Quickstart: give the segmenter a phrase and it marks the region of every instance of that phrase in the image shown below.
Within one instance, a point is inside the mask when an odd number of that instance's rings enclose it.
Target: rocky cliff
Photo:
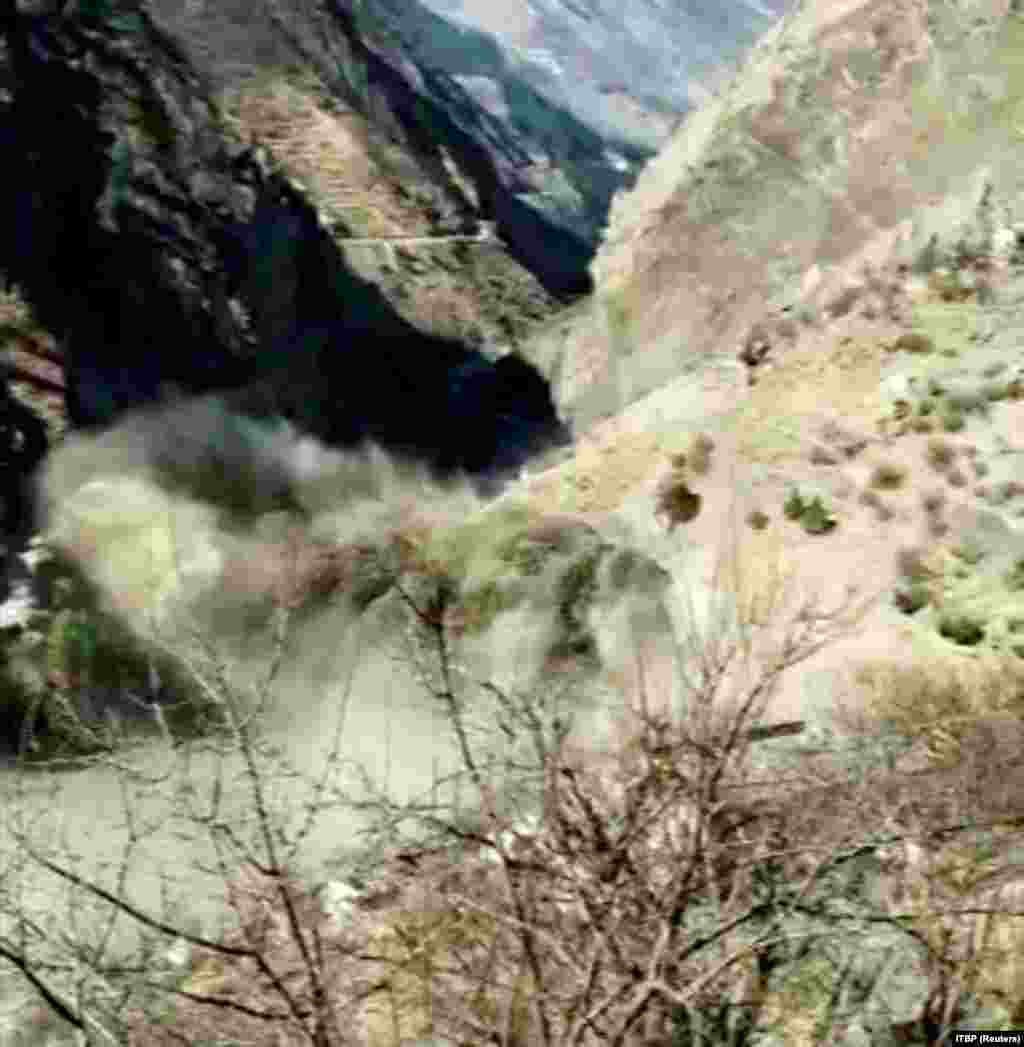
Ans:
[[[441,472],[502,473],[539,448],[569,439],[553,410],[543,379],[524,362],[510,357],[496,366],[455,340],[428,335],[399,315],[378,288],[349,268],[316,207],[258,150],[239,145],[228,132],[209,85],[178,44],[138,5],[82,7],[76,14],[25,13],[7,4],[3,19],[5,80],[11,85],[0,118],[8,178],[0,218],[0,259],[8,281],[20,289],[38,324],[54,334],[63,351],[68,415],[73,425],[107,424],[124,410],[169,393],[224,388],[239,390],[237,406],[254,415],[280,414],[334,445],[351,446],[369,437],[398,454],[424,459]],[[448,424],[436,425],[439,410]]]
[[[783,3],[720,3],[712,13],[701,4],[672,5],[670,10],[643,0],[618,5],[601,0],[535,5],[374,0],[373,4],[348,0],[321,6],[306,0],[290,0],[265,6],[156,0],[153,13],[221,85],[237,85],[273,68],[296,63],[316,70],[335,96],[370,118],[375,127],[407,146],[449,188],[453,205],[494,221],[511,254],[559,296],[573,296],[589,288],[588,263],[599,242],[613,194],[632,184],[644,163],[655,153],[713,71],[748,45],[783,11]]]

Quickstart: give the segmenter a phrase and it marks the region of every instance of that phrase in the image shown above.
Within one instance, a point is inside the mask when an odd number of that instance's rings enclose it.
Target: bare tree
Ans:
[[[273,658],[252,696],[238,693],[219,651],[198,631],[184,657],[208,700],[221,712],[221,731],[172,750],[178,777],[148,775],[108,754],[94,757],[120,774],[129,829],[110,885],[81,873],[66,847],[43,848],[27,823],[9,825],[18,845],[2,875],[0,955],[86,1043],[195,1044],[215,1030],[236,1042],[394,1047],[425,1035],[503,1047],[742,1045],[775,1021],[779,976],[817,958],[828,967],[826,998],[817,1015],[817,1043],[834,1036],[882,976],[883,964],[860,972],[842,941],[864,940],[880,926],[920,948],[933,987],[925,1013],[933,1042],[945,1042],[981,957],[983,939],[935,931],[935,923],[1013,914],[1005,900],[963,906],[933,892],[925,904],[852,897],[836,885],[857,861],[897,847],[911,853],[926,830],[903,810],[914,783],[849,768],[830,751],[803,751],[795,767],[766,754],[767,739],[800,733],[801,725],[764,723],[783,676],[854,625],[870,604],[850,592],[830,611],[778,580],[767,593],[750,591],[733,561],[719,565],[714,610],[703,628],[692,606],[687,629],[675,639],[685,701],[673,710],[642,686],[612,747],[589,753],[573,715],[577,696],[558,686],[521,692],[472,678],[456,657],[445,609],[455,594],[443,581],[425,596],[400,587],[409,626],[404,654],[450,726],[461,766],[415,802],[399,802],[366,775],[355,793],[337,782],[347,687],[330,753],[309,782],[299,817],[283,818],[272,798],[278,776],[296,773],[270,747],[259,726],[288,646],[290,608],[278,607]],[[159,912],[132,901],[128,875],[153,827],[141,816],[144,789],[171,790],[176,817],[211,843],[211,872],[224,887],[233,925],[220,935],[196,931],[167,905]],[[331,921],[293,870],[317,819],[344,806],[361,812],[380,845],[377,881],[346,926]],[[71,905],[54,921],[36,916],[24,892],[44,874],[67,886]],[[977,804],[917,813],[931,838],[977,826]],[[187,977],[161,978],[155,960],[174,941],[191,953]],[[197,796],[189,775],[191,762],[206,756],[217,768],[207,795]],[[113,946],[122,925],[135,927],[140,941],[129,963]],[[887,804],[888,824],[864,817],[869,802]],[[242,795],[245,818],[228,801]],[[414,847],[400,829],[412,824]]]

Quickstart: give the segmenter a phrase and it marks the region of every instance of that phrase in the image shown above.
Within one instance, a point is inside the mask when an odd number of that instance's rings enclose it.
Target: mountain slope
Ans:
[[[579,419],[610,412],[679,373],[686,363],[716,352],[734,353],[767,304],[793,305],[816,280],[823,295],[832,284],[828,275],[861,253],[876,260],[889,256],[896,241],[912,234],[906,222],[928,223],[924,213],[935,204],[939,226],[959,222],[958,211],[969,216],[988,182],[1007,211],[996,218],[1007,226],[1017,217],[1016,121],[1019,104],[1019,25],[1004,2],[967,5],[950,2],[909,3],[870,0],[839,5],[804,4],[763,37],[740,75],[719,96],[692,114],[630,192],[619,195],[611,210],[607,234],[592,268],[597,289],[596,306],[564,355],[566,374],[586,373],[564,391],[560,405]]]

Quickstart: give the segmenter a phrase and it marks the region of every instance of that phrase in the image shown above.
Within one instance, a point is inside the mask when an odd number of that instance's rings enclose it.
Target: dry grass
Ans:
[[[957,448],[952,442],[942,437],[936,436],[928,441],[925,453],[927,463],[937,471],[942,471],[950,467],[956,458]]]
[[[282,77],[261,81],[225,96],[222,103],[245,142],[264,145],[285,171],[309,190],[318,205],[330,215],[357,226],[362,236],[413,235],[412,214],[399,206],[385,176],[370,155],[362,133],[361,119],[354,114],[329,112],[323,105],[314,84],[298,86]]]
[[[933,577],[934,573],[928,564],[924,553],[919,547],[903,547],[896,554],[897,569],[902,577],[911,581],[923,581]]]
[[[870,487],[891,490],[902,487],[906,481],[908,474],[908,469],[900,463],[890,462],[880,462],[873,469],[869,479]]]
[[[862,661],[854,670],[853,679],[868,717],[886,728],[894,728],[909,738],[927,737],[931,743],[944,739],[949,744],[964,727],[990,716],[1024,718],[1024,660],[1009,654],[988,653],[979,657],[951,656],[944,658],[925,656],[890,658]],[[927,577],[927,568],[914,552],[908,552],[907,572],[926,572],[922,575],[907,573],[907,577]]]
[[[698,433],[692,438],[687,455],[688,464],[693,473],[699,476],[705,476],[711,469],[711,458],[715,445],[713,439],[705,433]]]

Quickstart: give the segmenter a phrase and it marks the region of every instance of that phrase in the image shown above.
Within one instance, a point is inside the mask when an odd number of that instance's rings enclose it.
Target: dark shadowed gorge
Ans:
[[[541,377],[526,363],[512,358],[494,364],[474,349],[418,329],[395,313],[377,287],[349,270],[313,206],[260,156],[227,141],[203,80],[176,44],[140,7],[126,6],[113,15],[97,10],[77,16],[21,14],[12,4],[4,16],[4,77],[11,87],[0,122],[3,152],[10,161],[0,229],[0,267],[28,303],[38,324],[53,333],[64,355],[68,419],[76,427],[108,425],[125,411],[177,390],[189,393],[231,389],[238,409],[261,416],[280,415],[332,445],[350,448],[369,438],[398,455],[426,462],[442,476],[468,471],[488,487],[540,450],[569,441]]]

